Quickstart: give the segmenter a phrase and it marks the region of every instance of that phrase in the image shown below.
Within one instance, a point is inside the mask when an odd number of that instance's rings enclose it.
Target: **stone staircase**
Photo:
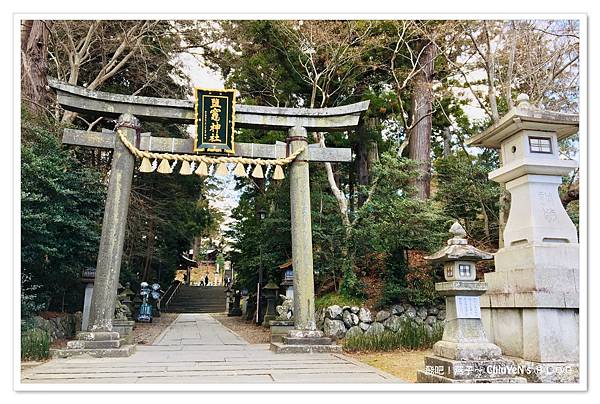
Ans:
[[[187,313],[220,313],[226,311],[226,298],[225,287],[215,286],[209,286],[205,287],[201,286],[187,286],[181,285],[167,306],[162,310],[166,312]]]

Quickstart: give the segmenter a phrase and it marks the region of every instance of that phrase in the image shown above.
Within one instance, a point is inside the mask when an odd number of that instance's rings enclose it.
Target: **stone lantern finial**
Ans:
[[[453,234],[455,238],[463,238],[466,236],[466,232],[462,226],[458,221],[455,221],[454,223],[449,230],[449,232]]]
[[[530,101],[529,95],[522,93],[517,96],[517,107],[520,108],[529,108],[531,105],[529,101]]]
[[[466,236],[466,232],[462,226],[458,221],[455,221],[453,225],[450,227],[449,232],[453,234],[454,237],[448,240],[448,245],[467,244]]]

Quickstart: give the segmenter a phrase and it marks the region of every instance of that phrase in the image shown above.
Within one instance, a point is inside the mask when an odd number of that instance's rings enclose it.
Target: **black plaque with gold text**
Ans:
[[[235,113],[235,90],[211,90],[195,88],[196,103],[195,108],[196,139],[194,150],[196,152],[227,153],[235,153],[234,135]]]

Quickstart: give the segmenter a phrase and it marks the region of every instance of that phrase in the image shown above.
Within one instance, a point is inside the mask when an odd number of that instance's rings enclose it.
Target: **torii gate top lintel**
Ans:
[[[91,90],[78,86],[70,85],[52,78],[48,78],[49,84],[56,92],[59,104],[65,109],[77,112],[96,112],[103,115],[114,117],[124,113],[130,113],[141,119],[149,121],[162,121],[166,120],[177,123],[194,124],[194,101],[174,99],[136,96],[117,94]],[[357,126],[362,112],[366,111],[369,105],[369,100],[352,104],[329,108],[287,108],[238,104],[236,107],[235,128],[272,129],[289,129],[296,126],[304,127],[309,131],[336,131],[352,129]]]

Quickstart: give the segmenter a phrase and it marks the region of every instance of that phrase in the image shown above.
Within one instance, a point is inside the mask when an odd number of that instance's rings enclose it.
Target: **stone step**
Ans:
[[[327,337],[305,338],[299,338],[283,336],[282,339],[282,343],[290,345],[329,345],[333,344],[332,338]]]
[[[50,353],[53,358],[64,358],[84,356],[99,357],[97,358],[106,357],[130,357],[135,351],[136,345],[124,345],[118,348],[96,349],[50,349]]]
[[[121,345],[121,339],[116,340],[73,340],[67,342],[67,349],[100,349],[119,348]]]

